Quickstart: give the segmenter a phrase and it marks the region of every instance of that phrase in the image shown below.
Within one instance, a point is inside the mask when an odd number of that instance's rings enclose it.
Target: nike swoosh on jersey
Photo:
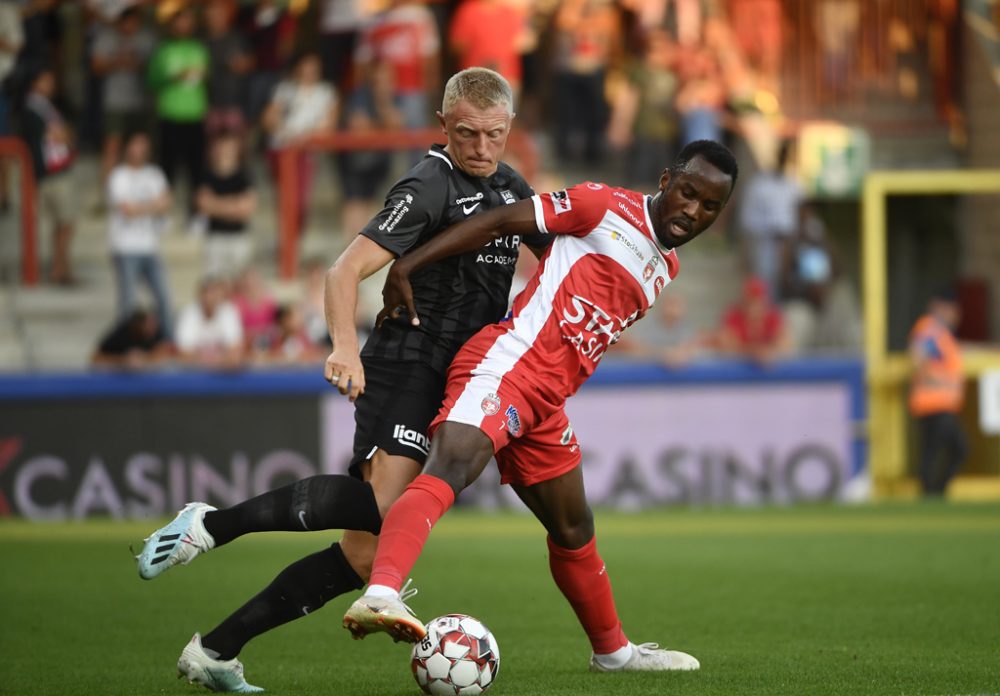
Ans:
[[[463,206],[463,213],[468,215],[474,211],[481,203],[478,202],[468,207]]]

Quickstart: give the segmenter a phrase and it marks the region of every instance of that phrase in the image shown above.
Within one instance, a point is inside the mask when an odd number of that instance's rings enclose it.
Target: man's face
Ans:
[[[137,134],[130,139],[126,145],[125,158],[128,163],[133,166],[142,166],[149,160],[150,144],[148,137],[143,134]]]
[[[513,116],[505,106],[496,106],[485,109],[480,109],[461,99],[446,115],[438,111],[437,115],[448,140],[446,150],[460,169],[471,176],[482,177],[489,177],[496,171],[499,161],[503,156]]]
[[[695,156],[685,168],[673,174],[666,170],[660,180],[660,194],[656,199],[651,216],[657,238],[667,248],[676,248],[694,239],[714,222],[726,204],[732,190],[732,179],[699,156]]]

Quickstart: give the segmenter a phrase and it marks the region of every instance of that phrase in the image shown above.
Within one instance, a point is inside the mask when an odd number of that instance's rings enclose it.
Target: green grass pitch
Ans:
[[[411,604],[425,620],[450,611],[476,615],[493,630],[501,646],[502,666],[492,695],[672,694],[682,696],[746,694],[971,695],[1000,694],[1000,507],[993,505],[901,504],[873,506],[746,510],[674,510],[627,514],[598,511],[599,545],[610,571],[627,634],[637,642],[654,641],[691,652],[702,660],[701,672],[686,674],[589,674],[589,647],[570,610],[549,578],[544,539],[534,519],[514,514],[485,515],[457,509],[440,523],[413,574],[421,592]],[[148,583],[138,578],[128,548],[160,523],[0,524],[0,695],[207,694],[174,678],[175,659],[193,630],[207,631],[290,562],[336,538],[334,533],[274,534],[244,538]],[[419,695],[409,671],[408,647],[378,635],[355,643],[340,626],[342,613],[354,597],[340,597],[319,612],[256,639],[241,654],[250,681],[277,695]]]

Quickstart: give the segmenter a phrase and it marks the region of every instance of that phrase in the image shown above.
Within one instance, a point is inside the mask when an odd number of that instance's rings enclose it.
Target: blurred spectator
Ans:
[[[455,54],[458,70],[476,66],[489,68],[502,74],[512,86],[516,98],[520,91],[522,80],[521,53],[530,45],[531,39],[526,6],[513,0],[467,0],[458,5],[451,20],[449,31],[449,48]]]
[[[156,314],[143,309],[135,309],[129,315],[119,318],[116,323],[101,339],[97,348],[91,358],[91,365],[128,369],[140,369],[159,364],[172,357],[173,347],[163,331]]]
[[[238,16],[238,25],[251,50],[254,66],[249,78],[248,115],[252,123],[256,123],[270,100],[273,90],[280,81],[293,52],[297,22],[284,6],[275,0],[260,0],[242,7]]]
[[[618,356],[628,356],[636,358],[655,361],[669,368],[680,368],[696,359],[705,346],[705,338],[688,320],[686,300],[679,294],[669,292],[661,294],[652,310],[652,316],[630,327],[628,332],[622,335],[614,345],[612,354]]]
[[[777,294],[777,286],[783,247],[795,234],[799,223],[799,209],[803,196],[800,186],[787,169],[791,151],[791,141],[785,141],[780,148],[775,169],[756,173],[747,183],[740,200],[739,220],[743,251],[750,273],[764,281],[773,297]]]
[[[159,124],[160,163],[168,179],[175,187],[178,168],[184,166],[189,180],[189,215],[195,211],[195,194],[201,182],[205,144],[204,123],[208,105],[206,85],[209,55],[204,43],[194,37],[196,26],[193,10],[182,5],[169,19],[169,36],[157,46],[149,67],[148,80],[156,99],[156,113]]]
[[[231,300],[239,312],[245,342],[248,348],[254,351],[266,350],[273,333],[278,306],[259,269],[251,265],[242,270],[234,282]]]
[[[910,334],[909,351],[913,367],[909,405],[910,414],[918,420],[920,437],[919,474],[924,496],[942,496],[951,480],[957,473],[968,455],[968,443],[959,418],[964,399],[964,384],[961,350],[954,334],[960,318],[960,306],[953,290],[943,290],[936,293],[929,303],[927,313],[918,319]]]
[[[782,0],[728,0],[728,17],[735,34],[737,44],[743,55],[769,88],[774,89],[778,86],[784,37],[784,22],[782,6]],[[819,31],[817,37],[825,32]]]
[[[159,252],[159,238],[166,225],[171,202],[169,187],[162,170],[150,162],[151,143],[146,133],[134,133],[126,141],[123,162],[111,171],[107,186],[107,198],[109,206],[109,239],[118,290],[118,315],[121,320],[133,313],[137,304],[137,289],[139,278],[143,278],[155,301],[158,323],[169,336],[172,325],[171,306],[165,268]]]
[[[28,78],[44,67],[62,65],[62,44],[61,40],[62,30],[58,15],[60,0],[21,0],[20,7],[23,24],[24,41],[22,51],[18,58],[19,70]]]
[[[367,13],[364,0],[323,0],[320,7],[319,34],[319,50],[322,58],[324,78],[333,84],[340,93],[347,94],[355,87],[353,83],[353,57],[360,32],[364,24]]]
[[[833,97],[841,97],[853,87],[848,82],[849,77],[855,72],[854,68],[859,56],[858,39],[862,24],[862,10],[859,0],[819,0],[815,12],[815,36],[822,54],[823,78]]]
[[[433,15],[424,5],[413,0],[390,0],[388,8],[374,18],[362,33],[355,56],[356,67],[364,81],[373,80],[373,74],[383,64],[391,66],[396,105],[402,114],[404,127],[412,129],[428,127],[431,112],[429,95],[437,92],[440,66],[439,59],[440,39]],[[422,149],[413,156],[418,159],[424,155]]]
[[[181,360],[187,364],[200,367],[230,369],[239,367],[243,363],[244,347],[244,337],[239,311],[226,297],[227,285],[223,280],[209,276],[201,281],[197,299],[182,309],[175,332],[176,344]]]
[[[262,124],[270,136],[268,158],[274,180],[278,181],[278,151],[284,147],[301,145],[313,137],[331,132],[337,119],[337,96],[330,85],[322,81],[322,69],[319,57],[315,52],[305,52],[294,62],[290,76],[278,85],[263,116]],[[296,158],[298,185],[297,191],[299,218],[296,222],[296,228],[300,230],[304,227],[315,172],[316,162],[314,154],[306,149],[299,149]]]
[[[0,0],[0,137],[9,137],[11,133],[10,121],[11,111],[10,95],[13,91],[13,75],[18,55],[24,43],[24,36],[19,8],[15,0]],[[6,159],[0,157],[0,212],[6,211],[9,206],[9,195]]]
[[[646,186],[659,179],[666,163],[673,162],[677,132],[674,99],[679,84],[674,70],[675,50],[665,32],[653,30],[647,34],[641,55],[628,68],[626,81],[620,85],[615,97],[609,131],[609,141],[611,145],[626,152],[625,183],[632,186]]]
[[[236,8],[236,0],[210,0],[205,7],[204,13],[206,32],[206,45],[209,56],[208,97],[209,105],[206,120],[206,126],[209,137],[223,131],[243,133],[247,125],[245,114],[248,94],[248,76],[254,66],[254,61],[246,41],[232,26]]]
[[[54,226],[53,246],[49,277],[51,282],[62,285],[68,285],[74,282],[71,266],[70,249],[78,207],[71,172],[75,156],[71,133],[64,118],[53,102],[56,91],[56,81],[52,71],[44,68],[31,80],[22,121],[23,137],[32,155],[35,176],[38,182],[38,197],[40,208],[52,218]]]
[[[680,116],[681,136],[678,146],[682,148],[693,141],[704,139],[719,141],[723,138],[722,117],[726,99],[726,91],[720,64],[714,52],[706,47],[694,47],[685,50],[683,59],[678,61],[678,65],[681,69],[681,86],[675,100],[676,109]]]
[[[328,266],[322,259],[314,258],[306,261],[303,265],[303,289],[300,304],[302,319],[305,331],[311,342],[316,345],[328,347],[331,343],[325,313],[325,277]]]
[[[102,184],[106,184],[108,175],[121,158],[122,139],[125,134],[148,129],[149,124],[144,76],[147,63],[155,48],[156,38],[142,27],[141,11],[133,6],[120,13],[112,25],[101,28],[92,47],[91,68],[95,74],[103,78],[102,100],[104,136],[102,151]]]
[[[372,208],[379,203],[378,194],[391,169],[392,153],[388,151],[346,151],[339,154],[338,159],[341,187],[344,198],[342,209],[342,231],[345,242],[349,242],[366,224],[374,212]],[[393,99],[393,72],[388,64],[382,63],[370,72],[370,79],[353,91],[344,108],[342,120],[344,130],[353,133],[361,133],[374,129],[394,129],[403,127],[403,118]]]
[[[602,155],[603,139],[609,110],[605,99],[605,81],[612,57],[616,50],[621,30],[618,13],[613,3],[607,0],[564,0],[557,11],[555,19],[554,58],[554,95],[555,143],[558,156],[566,162],[581,157],[589,164],[597,163]]]
[[[206,236],[203,244],[206,274],[223,277],[231,277],[250,263],[253,252],[248,226],[255,213],[257,201],[249,174],[242,162],[243,150],[242,140],[235,133],[223,133],[213,139],[210,146],[209,161],[202,185],[198,189],[196,202],[198,214],[205,220]]]
[[[275,315],[275,326],[266,355],[267,362],[279,364],[306,364],[320,362],[325,356],[325,351],[311,341],[305,330],[302,313],[299,308],[294,305],[285,305],[277,308]]]
[[[760,365],[766,365],[789,354],[790,346],[789,338],[780,309],[771,301],[766,284],[760,278],[750,277],[745,282],[741,299],[725,312],[717,336],[717,346],[722,353],[747,358]]]

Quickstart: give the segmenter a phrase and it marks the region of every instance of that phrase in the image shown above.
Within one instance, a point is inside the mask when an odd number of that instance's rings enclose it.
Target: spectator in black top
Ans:
[[[204,245],[205,271],[207,275],[232,277],[250,263],[252,256],[252,245],[248,228],[248,224],[256,209],[256,196],[248,173],[242,161],[242,144],[240,138],[233,133],[225,133],[212,140],[208,168],[202,184],[198,190],[196,203],[198,212],[206,221],[206,237]]]
[[[47,68],[35,73],[31,82],[22,119],[23,137],[32,156],[35,176],[38,182],[38,199],[42,210],[52,219],[54,227],[52,255],[49,277],[54,284],[68,285],[74,282],[71,270],[70,245],[74,230],[74,220],[78,213],[76,197],[70,172],[75,158],[72,137],[68,125],[53,101],[56,91],[55,74]]]
[[[138,309],[112,327],[102,338],[97,349],[91,359],[91,364],[96,367],[108,367],[126,369],[140,369],[160,364],[172,356],[172,345],[167,338],[155,313],[144,309]]]

